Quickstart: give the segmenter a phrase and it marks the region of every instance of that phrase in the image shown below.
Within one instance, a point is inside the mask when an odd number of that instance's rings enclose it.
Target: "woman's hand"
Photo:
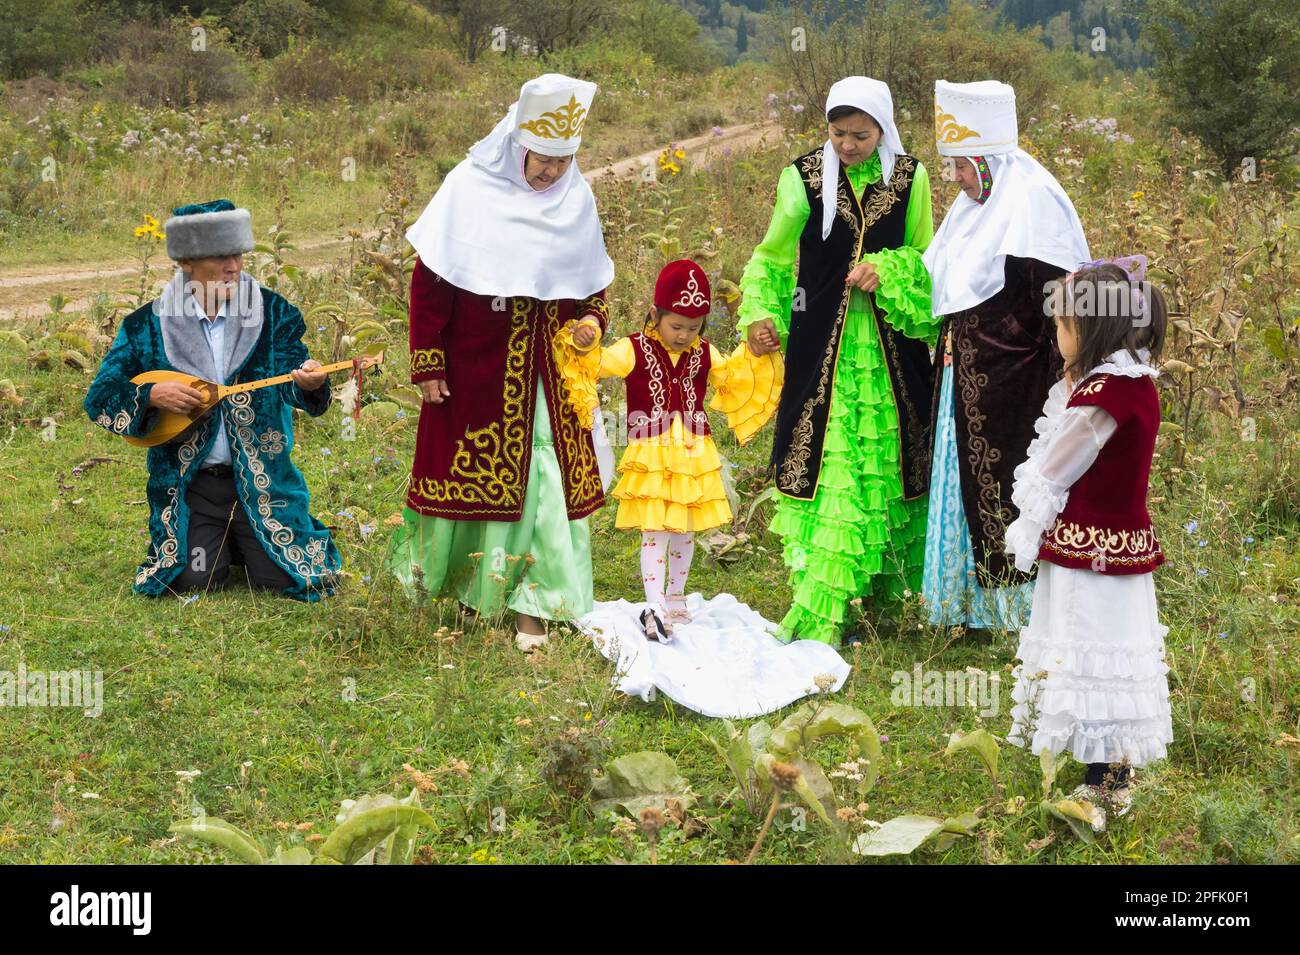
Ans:
[[[846,284],[854,286],[865,292],[873,292],[880,287],[880,279],[873,264],[869,262],[861,262],[851,270],[846,279]]]
[[[578,348],[584,350],[588,350],[596,344],[599,338],[598,330],[589,323],[581,322],[575,326],[572,333],[573,341]]]
[[[304,391],[310,392],[319,389],[324,383],[327,377],[326,373],[317,371],[321,366],[319,362],[314,359],[307,359],[299,369],[295,369],[291,373],[294,382]]]
[[[424,403],[441,404],[451,395],[445,380],[440,379],[421,381],[419,385]]]
[[[750,350],[757,358],[765,354],[777,351],[780,347],[780,340],[774,323],[769,319],[762,319],[749,325],[747,331],[747,343]]]

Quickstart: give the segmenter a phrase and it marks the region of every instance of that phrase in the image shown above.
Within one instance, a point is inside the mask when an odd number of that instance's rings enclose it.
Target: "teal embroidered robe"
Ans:
[[[187,490],[214,443],[219,421],[226,427],[237,496],[264,550],[295,582],[284,595],[312,602],[333,591],[342,562],[327,527],[309,514],[307,482],[291,460],[293,407],[317,417],[330,407],[329,381],[310,393],[291,382],[233,395],[223,401],[224,416],[210,413],[173,440],[147,450],[150,549],[135,575],[134,591],[151,596],[162,595],[188,560],[187,535],[190,515],[186,500]],[[117,435],[143,436],[151,430],[157,410],[149,407],[152,384],[136,386],[129,379],[146,371],[160,369],[200,373],[203,360],[211,362],[196,318],[191,326],[176,318],[160,318],[158,303],[147,304],[126,317],[89,390],[83,406],[91,420]],[[301,339],[306,327],[300,311],[276,292],[260,287],[260,308],[255,309],[254,322],[229,330],[227,385],[278,376],[299,367],[310,356]],[[163,321],[173,323],[164,336]],[[201,375],[211,381],[215,371]]]

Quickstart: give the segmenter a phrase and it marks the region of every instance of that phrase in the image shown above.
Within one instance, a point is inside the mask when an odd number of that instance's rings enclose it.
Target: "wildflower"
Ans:
[[[589,711],[584,713],[583,718],[584,722],[588,722],[593,718],[593,714]]]
[[[660,810],[654,807],[647,807],[639,812],[639,828],[649,841],[653,843],[666,822],[664,815]]]
[[[323,447],[321,450],[322,455],[327,456],[331,456],[332,453],[329,447]]]
[[[1208,570],[1204,568],[1196,568],[1197,575],[1203,577],[1208,576]]]
[[[161,239],[165,238],[165,233],[159,230],[159,220],[148,214],[144,214],[144,223],[133,230],[133,233],[136,238],[146,238]]]
[[[1188,534],[1194,533],[1198,527],[1197,521],[1193,520],[1182,526],[1183,528]]]
[[[821,693],[827,693],[832,689],[835,683],[835,678],[829,674],[822,673],[815,675],[814,680],[815,685]]]
[[[801,772],[797,767],[785,762],[777,761],[771,766],[771,778],[777,789],[783,792],[789,792],[796,786],[801,777]]]
[[[403,770],[419,791],[425,792],[438,793],[438,788],[435,782],[426,774],[416,769],[408,763],[404,763],[402,767]]]
[[[887,734],[880,734],[880,743],[884,744],[888,743],[890,738]]]

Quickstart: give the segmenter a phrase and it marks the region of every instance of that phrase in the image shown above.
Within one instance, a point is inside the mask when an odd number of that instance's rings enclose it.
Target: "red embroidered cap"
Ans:
[[[705,317],[711,310],[711,288],[703,269],[689,258],[671,262],[662,269],[656,281],[654,292],[654,304],[658,307],[689,318]]]

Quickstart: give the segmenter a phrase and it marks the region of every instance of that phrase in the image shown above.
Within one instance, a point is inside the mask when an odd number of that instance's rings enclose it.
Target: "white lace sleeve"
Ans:
[[[1055,420],[1050,421],[1031,445],[1028,459],[1016,468],[1012,499],[1020,514],[1008,528],[1005,537],[1005,551],[1014,557],[1016,567],[1024,572],[1030,570],[1038,554],[1043,534],[1065,507],[1071,486],[1091,467],[1101,449],[1118,427],[1113,417],[1101,407],[1088,405],[1063,409]]]

